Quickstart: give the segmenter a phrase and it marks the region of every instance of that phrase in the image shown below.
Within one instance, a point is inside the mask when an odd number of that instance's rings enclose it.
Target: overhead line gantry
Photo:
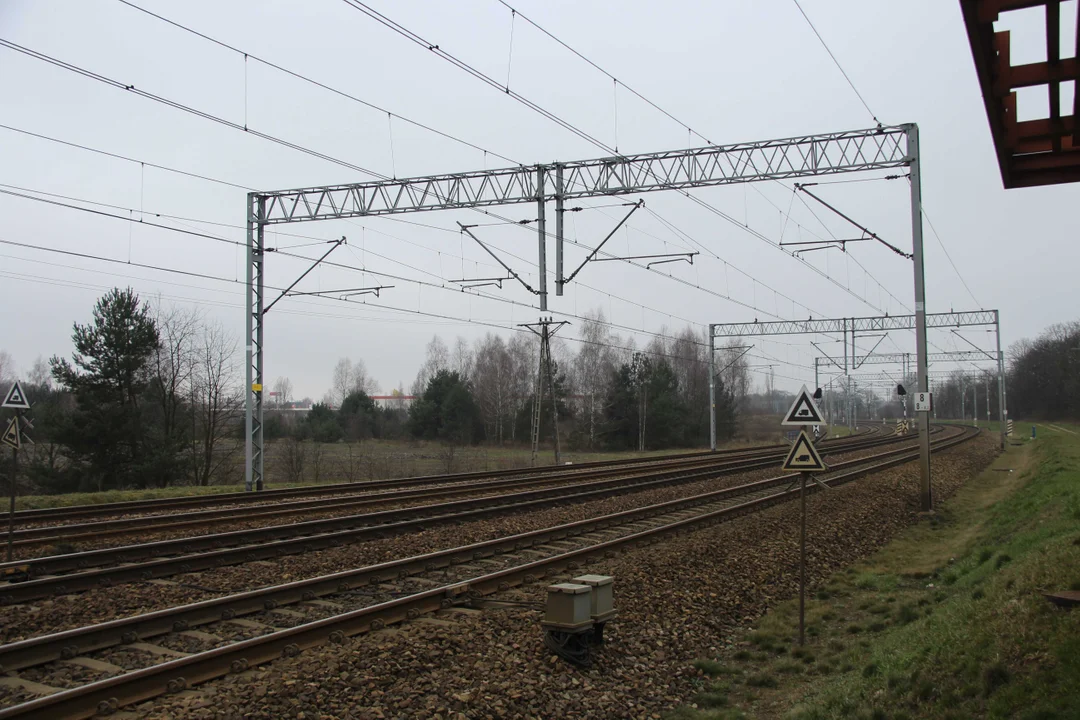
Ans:
[[[246,488],[262,488],[264,473],[263,432],[263,390],[265,227],[279,224],[526,203],[537,203],[538,285],[541,312],[548,311],[546,205],[551,200],[555,203],[556,295],[562,295],[564,285],[563,260],[565,200],[611,196],[788,179],[908,167],[911,181],[917,346],[920,388],[926,391],[924,296],[918,127],[915,123],[858,130],[668,151],[458,173],[250,193],[247,198],[246,419]],[[920,431],[924,485],[929,486],[929,436],[924,427]]]

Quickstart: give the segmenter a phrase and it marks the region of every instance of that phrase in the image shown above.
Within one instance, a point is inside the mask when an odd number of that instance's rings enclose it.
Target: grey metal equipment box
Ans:
[[[572,583],[560,583],[548,587],[548,592],[545,617],[542,623],[545,627],[571,631],[589,628],[593,625],[591,602],[593,594],[592,588],[588,585]]]
[[[613,578],[609,576],[589,574],[571,579],[572,583],[588,586],[592,589],[590,613],[593,622],[605,622],[615,617],[617,613],[614,608],[613,595]]]

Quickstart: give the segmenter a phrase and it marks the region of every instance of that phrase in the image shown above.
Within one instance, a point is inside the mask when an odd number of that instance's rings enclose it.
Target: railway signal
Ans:
[[[812,477],[811,473],[828,470],[807,431],[809,424],[816,426],[824,423],[823,416],[813,399],[822,397],[820,387],[812,397],[804,384],[791,406],[781,421],[781,425],[800,425],[802,428],[795,440],[782,466],[784,470],[800,471],[800,567],[799,600],[799,645],[804,644],[805,636],[806,499],[806,481]],[[824,488],[829,487],[819,483]]]
[[[32,444],[32,440],[22,432],[22,425],[31,430],[33,426],[25,415],[31,405],[19,381],[15,381],[5,395],[0,407],[11,408],[15,410],[2,435],[0,442],[12,448],[12,472],[10,482],[9,524],[7,554],[7,561],[11,562],[13,554],[13,540],[17,482],[18,472],[18,453],[24,441]]]

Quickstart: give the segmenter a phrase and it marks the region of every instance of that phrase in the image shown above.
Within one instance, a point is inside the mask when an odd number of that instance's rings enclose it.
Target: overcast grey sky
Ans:
[[[1003,191],[958,4],[939,0],[904,3],[802,0],[803,6],[878,118],[885,124],[917,122],[921,129],[924,206],[975,298],[964,289],[929,226],[926,230],[927,310],[1001,309],[1004,345],[1076,316],[1075,186]],[[676,193],[654,193],[608,247],[630,255],[683,251],[691,244],[664,223],[674,225],[707,249],[694,263],[659,266],[686,284],[616,262],[588,266],[563,298],[550,298],[553,314],[579,315],[596,306],[640,345],[663,326],[785,318],[909,313],[912,306],[912,263],[871,242],[804,256],[833,282],[768,243],[852,231],[820,208],[812,215],[784,182],[693,191],[767,239],[721,219]],[[517,0],[509,3],[716,144],[870,127],[874,123],[791,0],[690,2]],[[501,166],[509,163],[309,85],[112,0],[0,0],[0,37],[79,67],[377,172],[400,177]],[[519,286],[482,290],[489,298],[466,295],[446,280],[501,274],[483,250],[456,231],[456,222],[477,223],[479,215],[463,211],[399,216],[426,227],[386,219],[292,225],[281,230],[321,239],[349,237],[330,259],[398,279],[333,267],[318,268],[297,289],[394,285],[367,305],[307,297],[285,299],[267,317],[266,376],[290,376],[298,396],[322,397],[338,357],[362,358],[383,390],[412,381],[431,335],[476,337],[499,327],[536,320],[535,298]],[[522,163],[591,158],[605,153],[368,18],[340,0],[294,2],[133,0],[137,5],[313,79]],[[0,244],[0,342],[24,372],[38,355],[69,354],[71,322],[88,320],[93,299],[115,284],[202,310],[243,337],[243,251],[235,246],[0,194],[0,240],[93,254],[133,263],[132,267]],[[0,124],[262,190],[367,180],[371,178],[0,47]],[[649,152],[705,143],[639,100],[493,0],[372,0],[371,5],[400,23],[622,152]],[[158,213],[187,218],[154,220],[243,242],[244,190],[115,159],[0,128],[0,184],[120,206],[100,209],[136,219]],[[885,180],[820,187],[822,195],[897,246],[911,248],[907,183]],[[803,337],[756,343],[754,365],[774,362],[779,388],[812,380],[813,349]],[[476,229],[535,285],[536,233],[505,225]],[[630,196],[570,215],[566,232],[583,245],[594,246],[619,219]],[[1013,63],[1045,59],[1041,11],[1016,13],[1001,26],[1013,29]],[[270,255],[267,285],[284,287],[306,268],[305,261]],[[1047,115],[1045,96],[1020,97],[1020,120]],[[913,333],[895,333],[880,350],[913,350]],[[934,349],[970,349],[945,332],[932,335]],[[312,241],[270,232],[267,243],[278,248]],[[136,267],[135,262],[214,276],[214,280]],[[1068,1],[1062,35],[1074,36],[1075,0]],[[534,207],[500,208],[514,219],[533,219]],[[574,268],[588,250],[569,246],[566,266]],[[991,336],[970,331],[971,340],[991,348]],[[697,285],[737,298],[741,305],[697,289]],[[315,257],[320,246],[294,250]]]

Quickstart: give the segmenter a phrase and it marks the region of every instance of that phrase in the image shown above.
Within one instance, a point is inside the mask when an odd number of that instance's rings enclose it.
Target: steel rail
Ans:
[[[59,659],[214,622],[349,591],[356,588],[405,578],[421,572],[428,572],[493,556],[520,551],[540,544],[643,520],[785,485],[798,478],[798,473],[779,476],[646,506],[411,557],[240,593],[20,641],[0,646],[0,668],[4,671],[18,670]],[[907,449],[836,463],[830,471],[866,465]]]
[[[633,477],[598,481],[579,486],[535,490],[368,513],[364,514],[245,530],[1,563],[0,569],[12,568],[38,578],[0,585],[0,604],[7,605],[83,590],[157,578],[312,551],[438,524],[616,495],[650,487],[682,483],[771,466],[777,457],[742,461],[733,461],[697,471],[678,470]],[[888,444],[899,439],[891,436],[874,443]],[[836,452],[850,451],[833,446]],[[120,565],[103,567],[112,562]],[[865,443],[859,449],[872,446]]]
[[[729,448],[715,452],[705,451],[649,457],[583,462],[572,466],[552,465],[530,468],[519,468],[363,481],[264,490],[256,493],[242,491],[210,495],[130,501],[64,507],[21,510],[16,512],[16,525],[67,519],[79,519],[111,515],[221,505],[254,504],[275,502],[285,498],[343,494],[381,489],[450,483],[480,479],[491,479],[503,477],[531,477],[549,474],[567,474],[604,467],[675,463],[700,458],[736,455],[747,452],[774,450],[787,447],[781,444],[743,448]],[[852,437],[864,437],[872,434],[879,429],[875,426]],[[836,443],[850,439],[841,438],[822,442]]]
[[[12,533],[13,547],[20,548],[52,543],[74,542],[158,531],[174,530],[189,527],[210,527],[215,525],[316,513],[325,508],[336,510],[372,506],[407,499],[432,499],[459,496],[483,491],[571,482],[655,471],[656,467],[685,469],[715,465],[716,457],[700,457],[690,460],[656,465],[594,469],[568,474],[551,474],[540,476],[394,490],[361,496],[312,499],[267,505],[263,504],[240,507],[113,519],[92,522],[19,529]],[[778,456],[787,451],[783,450],[755,450],[724,456],[725,460],[738,460]]]
[[[16,523],[34,523],[60,519],[86,518],[120,514],[243,503],[248,504],[275,502],[285,498],[338,494],[425,484],[450,483],[475,479],[567,473],[607,466],[658,463],[712,455],[709,451],[691,453],[619,460],[594,461],[567,466],[563,465],[551,465],[532,468],[517,468],[459,473],[416,476],[404,478],[323,484],[296,488],[269,489],[254,493],[243,491],[197,496],[128,501],[90,505],[20,510],[16,512]],[[722,450],[714,455],[723,455],[746,450],[746,448]],[[778,445],[760,448],[782,447]]]
[[[455,605],[462,600],[491,594],[597,561],[609,553],[646,546],[699,527],[711,525],[770,507],[799,497],[800,489],[791,489],[743,503],[509,568],[268,634],[60,692],[0,710],[0,720],[80,720],[169,693],[177,693],[192,686],[280,658],[296,656],[303,650],[330,643],[343,643],[347,637],[384,628],[388,624],[415,619],[422,614]],[[917,451],[823,480],[831,488],[918,458]],[[935,453],[976,437],[980,431],[974,427],[935,445]],[[819,486],[809,485],[806,492],[820,492]]]

